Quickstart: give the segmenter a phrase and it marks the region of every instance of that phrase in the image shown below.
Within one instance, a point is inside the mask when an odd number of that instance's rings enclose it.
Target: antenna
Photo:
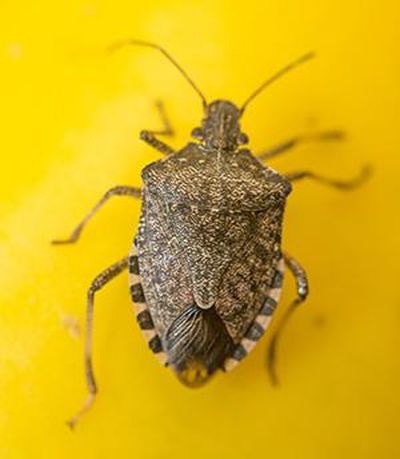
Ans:
[[[315,57],[315,52],[309,52],[289,64],[280,70],[271,77],[269,78],[248,97],[240,109],[240,113],[242,114],[249,103],[251,101],[268,86],[272,83],[277,80],[285,74],[292,70],[298,66]]]
[[[153,48],[159,50],[178,70],[184,77],[201,98],[203,103],[203,107],[205,110],[207,106],[207,102],[204,96],[200,90],[194,82],[177,62],[165,49],[160,46],[156,44],[144,41],[131,39],[121,40],[122,41],[117,42],[110,46],[109,51],[113,52],[125,46],[134,45],[143,46]]]

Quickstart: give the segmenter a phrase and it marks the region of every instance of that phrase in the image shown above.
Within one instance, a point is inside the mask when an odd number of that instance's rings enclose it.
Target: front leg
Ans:
[[[323,141],[339,141],[344,139],[345,135],[343,131],[335,130],[330,131],[326,131],[313,134],[308,134],[301,135],[294,137],[275,146],[257,155],[257,158],[262,161],[269,159],[287,151],[298,145],[306,142]]]
[[[173,154],[174,150],[169,146],[165,143],[156,138],[156,135],[166,135],[171,136],[175,134],[170,124],[165,112],[164,106],[161,101],[156,101],[156,107],[159,112],[163,125],[163,130],[142,130],[140,133],[140,138],[157,150],[166,155]]]
[[[363,183],[369,178],[371,174],[371,170],[370,166],[364,166],[360,172],[359,175],[352,179],[348,180],[338,180],[325,177],[309,171],[299,171],[290,173],[284,175],[288,180],[292,182],[306,178],[310,178],[316,181],[326,185],[332,186],[339,189],[344,190],[350,190],[355,188],[359,186]]]

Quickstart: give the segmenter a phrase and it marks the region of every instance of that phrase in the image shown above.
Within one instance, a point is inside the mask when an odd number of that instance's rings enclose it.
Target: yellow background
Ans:
[[[399,8],[396,1],[208,1],[11,1],[0,2],[1,175],[0,223],[0,458],[214,458],[218,457],[329,458],[400,458],[399,433],[399,361],[400,291],[398,278],[399,232]],[[74,339],[63,324],[68,317],[77,318],[83,325],[86,287],[98,272],[127,253],[137,221],[140,204],[127,198],[116,198],[91,222],[77,246],[53,247],[48,244],[51,238],[65,236],[106,189],[116,184],[140,184],[140,168],[161,156],[138,140],[139,129],[160,126],[152,101],[162,97],[178,134],[171,144],[181,147],[201,117],[201,102],[172,66],[154,50],[130,48],[110,57],[103,52],[110,43],[126,36],[163,43],[191,75],[209,99],[223,96],[239,103],[269,74],[307,50],[316,50],[318,58],[285,77],[258,98],[247,110],[242,122],[254,152],[297,133],[341,127],[349,133],[345,144],[307,144],[271,164],[281,171],[306,168],[334,177],[352,177],[365,162],[374,165],[374,176],[364,187],[346,194],[310,182],[297,184],[288,204],[283,245],[307,267],[311,285],[310,299],[294,318],[283,337],[278,365],[283,386],[272,389],[265,371],[265,352],[268,335],[234,373],[219,376],[203,389],[191,391],[181,386],[170,371],[163,369],[147,349],[133,317],[124,274],[98,296],[95,321],[94,361],[100,392],[94,408],[71,433],[63,423],[82,402],[85,392],[82,364],[82,338]],[[294,295],[294,283],[290,278],[285,282],[282,309]]]

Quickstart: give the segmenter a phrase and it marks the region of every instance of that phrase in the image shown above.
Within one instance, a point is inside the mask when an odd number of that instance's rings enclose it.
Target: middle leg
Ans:
[[[92,209],[91,209],[83,219],[74,229],[68,238],[59,240],[53,240],[52,243],[56,245],[74,243],[78,240],[83,229],[96,212],[113,196],[129,196],[137,198],[140,198],[141,192],[139,188],[128,186],[117,186],[108,190]]]

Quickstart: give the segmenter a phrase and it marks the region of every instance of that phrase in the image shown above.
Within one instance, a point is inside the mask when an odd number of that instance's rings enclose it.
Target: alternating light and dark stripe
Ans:
[[[151,350],[163,365],[167,365],[167,357],[165,352],[164,352],[161,340],[155,329],[154,323],[150,311],[146,302],[142,285],[139,269],[138,258],[135,244],[133,244],[128,260],[129,284],[131,298],[134,305],[137,322]]]
[[[277,265],[277,267],[271,284],[271,288],[269,289],[265,300],[259,312],[254,321],[250,326],[239,344],[234,349],[230,357],[225,360],[223,368],[226,372],[230,371],[238,365],[239,363],[255,346],[264,333],[272,318],[272,315],[278,303],[281,293],[284,270],[285,266],[283,257],[281,258]]]

